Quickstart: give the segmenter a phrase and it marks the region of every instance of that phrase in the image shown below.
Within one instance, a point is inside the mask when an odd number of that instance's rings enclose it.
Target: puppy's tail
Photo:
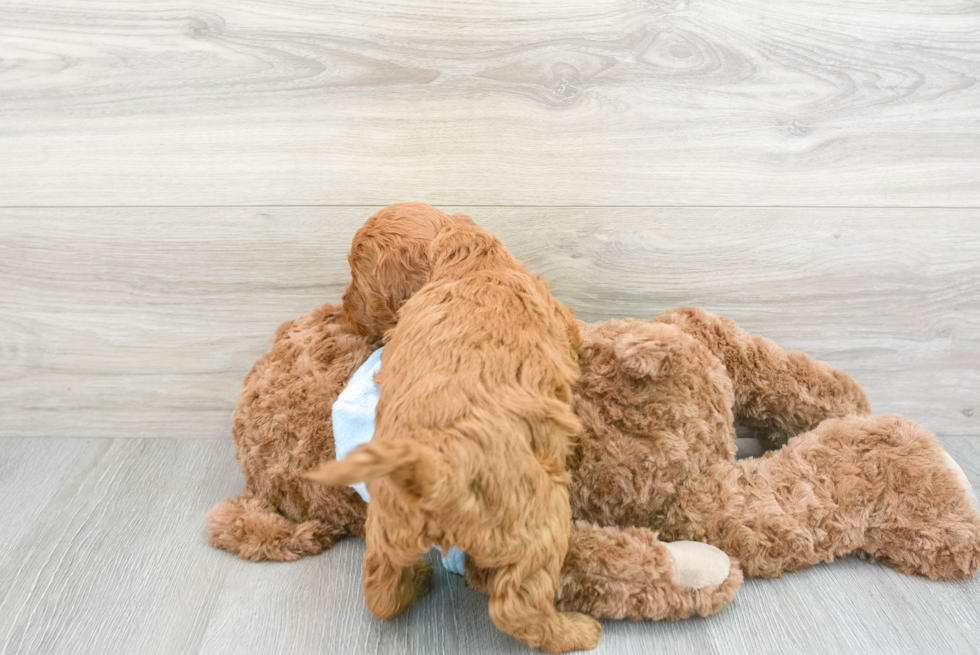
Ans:
[[[419,499],[430,496],[433,486],[446,471],[445,463],[440,454],[421,444],[409,439],[390,441],[371,441],[353,450],[342,460],[329,461],[306,473],[302,477],[327,484],[346,485],[387,477],[410,498]]]

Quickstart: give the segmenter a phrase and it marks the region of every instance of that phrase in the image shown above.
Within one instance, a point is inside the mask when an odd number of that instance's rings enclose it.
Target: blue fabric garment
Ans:
[[[461,576],[465,574],[465,553],[455,546],[453,546],[446,555],[441,558],[443,566],[446,570]]]
[[[347,385],[339,395],[332,408],[332,418],[336,455],[337,460],[343,459],[358,446],[370,441],[375,431],[375,413],[380,394],[379,387],[374,381],[374,375],[380,370],[383,347],[372,353],[370,357],[358,368]],[[366,486],[363,482],[351,485],[366,503],[370,498]]]
[[[384,348],[379,348],[358,368],[345,388],[340,394],[332,407],[332,418],[336,455],[337,460],[342,459],[358,446],[371,440],[375,430],[374,420],[380,393],[379,387],[374,380],[374,375],[381,369],[381,355]],[[445,570],[461,575],[465,573],[465,554],[456,547],[452,547],[446,556],[441,558]],[[366,502],[371,499],[365,483],[357,483],[351,485]]]

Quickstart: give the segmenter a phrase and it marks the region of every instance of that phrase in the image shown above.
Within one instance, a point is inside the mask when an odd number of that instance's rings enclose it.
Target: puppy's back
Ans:
[[[400,308],[398,325],[388,333],[384,364],[377,378],[383,392],[378,409],[378,437],[389,427],[399,430],[417,427],[432,430],[457,429],[459,438],[474,440],[485,446],[484,439],[523,441],[531,453],[563,466],[569,436],[580,428],[571,408],[571,387],[578,375],[577,358],[578,330],[571,312],[552,297],[546,284],[512,256],[494,235],[474,225],[453,231],[433,244],[430,281]],[[496,436],[462,428],[494,422],[501,428]]]

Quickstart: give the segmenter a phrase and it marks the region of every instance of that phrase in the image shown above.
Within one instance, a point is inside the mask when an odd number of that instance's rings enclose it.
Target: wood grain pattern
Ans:
[[[445,204],[977,206],[980,202],[980,41],[980,12],[974,0],[768,2],[764,0],[584,0],[489,3],[466,0],[301,2],[294,0],[211,0],[189,4],[169,0],[21,0],[0,4],[0,204],[7,206],[384,204],[410,198]]]
[[[121,436],[222,437],[229,434],[231,414],[241,381],[280,323],[327,301],[337,302],[350,277],[345,255],[354,231],[376,208],[0,209],[0,436]],[[465,211],[498,234],[583,320],[651,316],[675,306],[696,305],[732,317],[747,329],[845,368],[865,387],[877,412],[900,412],[944,435],[980,435],[980,210],[800,209],[477,208],[447,207],[451,211]]]
[[[208,546],[202,519],[212,505],[243,486],[230,440],[146,439],[5,439],[0,464],[0,497],[18,499],[17,508],[0,524],[0,652],[4,655],[98,653],[106,655],[193,653],[341,654],[347,655],[421,653],[446,655],[531,652],[491,624],[484,597],[462,586],[461,578],[446,573],[437,562],[432,593],[390,623],[373,618],[363,603],[360,575],[363,542],[350,539],[321,555],[290,564],[245,562]],[[596,655],[658,652],[751,655],[762,653],[816,653],[980,652],[980,580],[940,583],[903,576],[871,562],[847,559],[774,580],[747,582],[733,604],[714,617],[676,622],[604,622],[604,634]],[[945,438],[941,442],[960,463],[975,486],[980,484],[980,438]]]

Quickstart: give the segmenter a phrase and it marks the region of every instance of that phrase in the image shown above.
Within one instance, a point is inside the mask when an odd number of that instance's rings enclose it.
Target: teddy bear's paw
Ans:
[[[731,561],[728,555],[716,547],[704,543],[691,541],[678,541],[663,544],[670,554],[675,583],[686,588],[697,589],[721,585],[729,576],[731,569]]]
[[[943,449],[943,455],[947,465],[956,475],[962,486],[963,486],[970,503],[974,508],[978,508],[978,503],[976,495],[968,479],[962,469],[954,459]]]

